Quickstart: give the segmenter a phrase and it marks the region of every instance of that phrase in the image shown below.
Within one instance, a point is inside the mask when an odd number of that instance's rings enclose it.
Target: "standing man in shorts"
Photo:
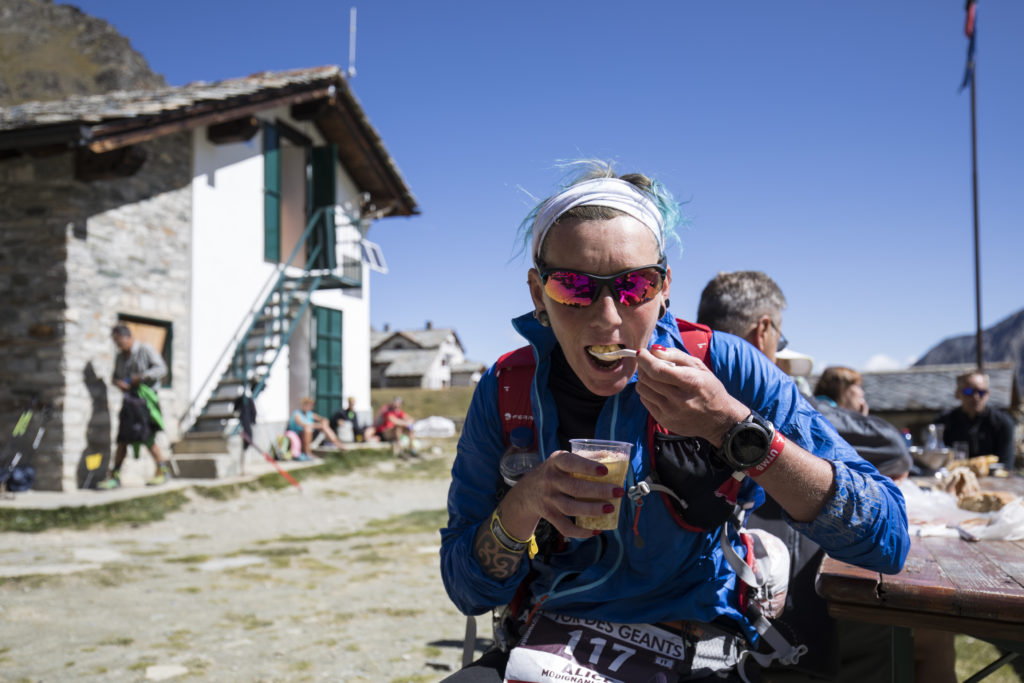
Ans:
[[[164,429],[157,393],[160,381],[167,373],[167,367],[162,357],[151,345],[133,338],[131,330],[125,324],[118,324],[112,330],[111,337],[117,349],[112,383],[124,392],[124,399],[120,413],[114,465],[107,479],[96,485],[102,489],[120,488],[120,471],[130,443],[135,450],[136,456],[141,445],[145,445],[152,455],[156,466],[156,475],[147,482],[147,486],[164,484],[168,476],[167,464],[156,441],[156,434]]]

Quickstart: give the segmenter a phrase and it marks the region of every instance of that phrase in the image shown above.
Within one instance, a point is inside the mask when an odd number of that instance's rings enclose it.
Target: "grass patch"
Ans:
[[[353,562],[369,563],[374,564],[387,562],[390,560],[373,551],[354,556],[352,559]]]
[[[133,638],[125,636],[109,636],[100,641],[100,645],[105,646],[117,646],[126,647],[131,645],[135,642]]]
[[[129,671],[143,671],[149,667],[154,665],[157,663],[157,659],[151,656],[145,656],[127,667]]]
[[[169,513],[178,510],[188,502],[188,497],[180,489],[102,505],[73,507],[62,507],[54,509],[20,509],[6,508],[0,509],[0,532],[12,532],[33,533],[52,528],[73,528],[84,529],[98,524],[111,525],[145,523],[161,520]]]
[[[370,520],[367,524],[366,533],[359,535],[405,534],[431,532],[436,532],[446,524],[448,516],[446,509],[441,508],[434,510],[418,510],[380,520]]]
[[[189,555],[172,558],[167,558],[165,561],[169,563],[192,564],[200,564],[208,561],[212,558],[207,554],[192,554],[194,555]]]
[[[965,680],[993,662],[1002,655],[993,644],[965,635],[957,635],[955,639],[956,661],[955,669],[957,680]],[[1024,679],[1021,675],[1024,670],[1024,664],[1019,657],[1015,662],[1000,668],[985,678],[986,683],[1021,683]]]
[[[376,476],[383,480],[435,479],[447,480],[451,475],[451,461],[447,458],[438,457],[418,460],[411,462],[405,467],[398,468],[390,472],[380,472]]]
[[[67,575],[51,574],[29,574],[20,576],[4,577],[0,578],[0,586],[17,586],[25,590],[31,590],[58,585],[62,583]]]
[[[148,568],[128,564],[117,563],[106,565],[101,569],[84,572],[77,574],[92,583],[92,584],[105,587],[117,587],[130,581],[133,574],[139,574],[148,570]]]
[[[365,528],[357,531],[340,534],[320,534],[313,536],[282,536],[263,543],[306,543],[318,541],[343,541],[355,538],[363,538],[394,534],[435,533],[447,523],[447,511],[443,509],[414,511],[379,520],[370,520]],[[370,546],[357,546],[354,550]],[[379,543],[373,547],[380,547]]]
[[[424,610],[408,608],[401,608],[385,607],[383,608],[371,608],[366,611],[369,613],[374,614],[378,614],[394,618],[405,618],[414,617],[423,614]]]
[[[241,625],[246,630],[254,630],[274,625],[273,621],[259,618],[256,614],[246,614],[228,613],[225,618],[230,621]]]
[[[338,571],[338,567],[334,566],[312,557],[306,557],[299,560],[299,566],[301,569],[318,572],[331,572]]]
[[[435,679],[433,677],[422,674],[415,674],[411,676],[390,679],[390,683],[429,683]]]
[[[231,556],[248,555],[255,555],[269,558],[278,557],[287,557],[308,554],[308,548],[288,546],[284,547],[268,548],[255,550],[242,550],[231,554]]]
[[[242,485],[224,485],[220,486],[196,486],[193,491],[200,497],[221,502],[237,498],[243,491]]]
[[[399,389],[390,388],[371,389],[371,405],[375,415],[385,403],[390,402],[396,394],[403,398],[403,408],[413,419],[419,419],[434,415],[451,418],[459,426],[464,421],[475,387],[451,387],[442,389],[403,388]]]

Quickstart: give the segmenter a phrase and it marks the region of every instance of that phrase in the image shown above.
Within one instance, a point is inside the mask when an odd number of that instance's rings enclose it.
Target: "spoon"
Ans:
[[[593,356],[604,361],[611,361],[622,358],[635,358],[637,354],[636,350],[622,348],[614,351],[600,352],[592,350],[587,351]]]
[[[623,348],[617,350],[605,352],[600,352],[592,350],[588,351],[591,355],[603,361],[611,361],[623,358],[634,358],[638,355],[636,350]],[[664,360],[663,362],[671,366],[675,366],[676,364],[670,361]]]

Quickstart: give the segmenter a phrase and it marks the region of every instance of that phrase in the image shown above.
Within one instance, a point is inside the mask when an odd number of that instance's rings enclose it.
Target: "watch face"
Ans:
[[[730,454],[737,464],[744,468],[752,467],[758,464],[766,457],[769,445],[767,433],[757,425],[751,425],[735,433],[730,444]]]

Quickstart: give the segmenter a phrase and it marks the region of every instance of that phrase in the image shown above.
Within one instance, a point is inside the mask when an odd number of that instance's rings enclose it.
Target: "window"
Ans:
[[[381,247],[375,243],[364,239],[361,241],[362,257],[363,262],[367,263],[372,270],[387,274],[388,270]]]
[[[126,325],[131,331],[134,339],[147,343],[160,353],[167,367],[167,374],[161,381],[162,386],[172,387],[172,366],[173,326],[171,322],[123,314],[118,314],[118,323]]]

